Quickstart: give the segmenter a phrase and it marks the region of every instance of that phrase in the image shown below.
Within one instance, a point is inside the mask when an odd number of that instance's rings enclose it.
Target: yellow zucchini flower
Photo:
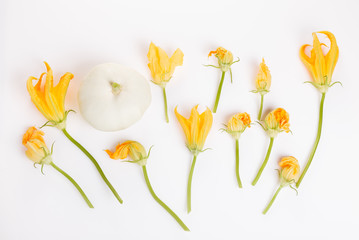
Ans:
[[[151,42],[149,49],[148,55],[147,55],[149,63],[148,64],[149,69],[150,69],[153,80],[154,83],[164,87],[169,81],[171,79],[176,67],[183,65],[183,61],[184,53],[179,49],[177,49],[170,58],[168,56],[165,51]]]
[[[113,153],[109,150],[105,150],[108,154],[111,159],[125,159],[129,157],[131,159],[126,162],[136,163],[142,167],[143,174],[148,188],[153,198],[172,216],[185,231],[189,231],[189,229],[179,217],[159,198],[154,191],[151,185],[146,166],[148,157],[150,156],[151,147],[147,155],[145,148],[139,142],[133,141],[126,141],[121,144],[121,143],[116,146],[116,149]]]
[[[166,91],[165,89],[166,85],[171,79],[175,69],[178,66],[183,66],[183,61],[184,53],[179,49],[177,49],[170,58],[168,56],[165,51],[151,42],[147,56],[149,61],[148,66],[151,72],[152,78],[153,78],[152,82],[162,87],[163,96],[164,100],[165,115],[167,124],[169,122]]]
[[[251,92],[258,93],[260,93],[261,97],[260,109],[259,110],[257,119],[258,119],[259,122],[261,119],[263,107],[263,99],[265,94],[268,93],[271,85],[271,75],[269,70],[263,59],[262,58],[262,62],[260,64],[260,68],[256,78],[255,84],[257,89]]]
[[[331,83],[332,79],[332,75],[335,67],[338,60],[339,54],[339,48],[338,48],[335,36],[331,33],[327,31],[321,31],[320,33],[325,34],[329,38],[330,42],[330,48],[327,54],[325,56],[322,49],[322,45],[327,46],[320,42],[317,36],[317,33],[313,33],[313,44],[310,57],[305,52],[306,48],[311,45],[307,44],[303,45],[300,50],[300,58],[311,74],[314,82],[310,82],[322,93],[326,93],[329,87],[330,87],[335,83]]]
[[[118,144],[114,152],[112,152],[109,150],[105,150],[111,159],[126,159],[128,156],[133,160],[128,162],[136,163],[142,166],[146,165],[148,157],[149,157],[149,152],[148,155],[144,147],[139,143],[135,141],[126,141],[121,144]]]
[[[262,213],[266,214],[272,205],[282,188],[288,186],[294,190],[298,193],[297,190],[291,185],[295,182],[299,175],[300,171],[300,167],[298,161],[295,157],[290,156],[288,157],[283,157],[279,163],[279,165],[281,168],[281,170],[279,170],[280,184],[280,185],[269,203]]]
[[[251,121],[249,114],[248,115],[245,111],[244,113],[239,113],[232,116],[229,120],[224,131],[225,131],[231,135],[235,140],[236,146],[236,175],[237,181],[239,188],[242,188],[242,184],[240,179],[239,170],[239,138],[243,132],[244,132],[247,127],[250,127]]]
[[[233,54],[229,51],[222,47],[218,47],[215,51],[210,51],[208,57],[212,56],[214,54],[216,58],[217,56],[218,62],[218,63],[222,71],[223,72],[227,72],[230,68],[230,67],[233,63]]]
[[[229,120],[226,126],[227,128],[225,131],[231,135],[237,140],[247,127],[250,127],[251,121],[250,116],[248,113],[244,112],[245,113],[239,113],[232,116]]]
[[[38,130],[34,127],[30,127],[23,136],[22,143],[27,149],[25,153],[26,153],[26,156],[36,164],[50,164],[52,161],[51,157],[51,153],[46,145],[46,144],[43,137],[44,136],[44,132],[40,130]]]
[[[197,109],[198,105],[194,107],[193,106],[190,117],[187,119],[181,115],[177,111],[177,106],[175,109],[175,114],[182,127],[186,137],[187,141],[186,145],[189,150],[193,155],[193,158],[189,175],[187,187],[187,209],[188,213],[191,212],[191,190],[192,180],[194,169],[198,154],[204,151],[203,148],[205,141],[212,126],[213,118],[212,113],[208,107],[203,113],[199,114]]]
[[[319,117],[317,135],[313,146],[306,165],[303,171],[296,184],[297,188],[299,187],[306,173],[310,166],[315,154],[321,137],[323,117],[324,102],[325,98],[327,92],[329,87],[331,87],[335,84],[340,82],[336,82],[332,83],[332,75],[337,62],[339,57],[339,51],[335,36],[331,33],[327,31],[321,31],[313,34],[313,46],[311,52],[310,57],[306,55],[305,50],[309,45],[307,44],[302,46],[300,50],[300,57],[302,61],[312,75],[312,82],[309,82],[319,90],[322,96],[321,97],[319,112]],[[321,33],[325,35],[329,38],[330,42],[330,49],[325,56],[322,50],[322,45],[327,47],[324,43],[320,43],[316,33]]]
[[[212,113],[208,107],[202,114],[199,114],[198,110],[198,105],[194,107],[193,106],[190,117],[187,119],[178,113],[176,106],[175,110],[175,114],[184,131],[187,141],[187,147],[194,155],[198,155],[203,149],[204,144],[212,125],[213,117]]]
[[[279,132],[285,131],[286,133],[290,132],[289,125],[290,127],[289,120],[289,114],[282,108],[278,108],[273,111],[269,113],[266,117],[264,121],[265,125],[265,129],[267,133],[271,138],[276,136]]]
[[[218,106],[224,81],[225,75],[225,74],[228,70],[230,72],[231,82],[233,82],[232,79],[232,73],[231,66],[235,63],[239,61],[239,57],[237,61],[233,61],[233,54],[229,51],[225,49],[222,47],[218,47],[216,51],[210,51],[208,57],[212,56],[214,53],[215,57],[217,57],[219,66],[209,65],[204,65],[208,67],[208,66],[212,67],[219,68],[222,72],[220,83],[218,88],[216,97],[213,109],[213,113],[216,113]]]
[[[47,62],[44,62],[48,73],[42,73],[36,85],[33,85],[33,81],[38,79],[34,77],[29,77],[27,81],[27,89],[31,97],[32,101],[40,112],[47,118],[52,125],[57,127],[61,130],[65,128],[66,124],[66,117],[68,112],[65,112],[64,103],[67,90],[70,81],[73,77],[73,74],[67,73],[61,77],[60,81],[56,87],[53,86],[53,72]],[[41,86],[42,78],[46,74],[46,78],[45,82],[44,87]]]
[[[81,188],[71,176],[70,176],[55,164],[52,160],[52,148],[51,152],[47,147],[43,137],[44,136],[44,132],[35,128],[36,127],[30,127],[23,136],[22,143],[27,149],[25,153],[28,158],[34,162],[34,167],[37,163],[41,165],[41,171],[43,174],[43,168],[45,164],[50,165],[56,170],[68,179],[77,189],[80,193],[87,204],[91,209],[93,206],[86,195]]]

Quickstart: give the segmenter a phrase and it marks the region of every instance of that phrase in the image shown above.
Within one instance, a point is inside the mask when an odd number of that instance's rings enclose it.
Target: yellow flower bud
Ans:
[[[281,180],[281,184],[289,184],[295,182],[299,176],[300,171],[300,167],[298,161],[295,157],[290,156],[288,157],[283,157],[279,163],[279,165],[281,168],[280,174]]]
[[[289,120],[289,114],[282,108],[278,108],[268,114],[265,119],[265,126],[267,133],[271,138],[276,137],[276,135],[280,132],[284,131],[288,133],[289,131],[290,133],[289,125],[290,127]]]
[[[112,159],[116,159],[114,160],[121,159],[125,159],[128,157],[132,159],[133,160],[128,162],[136,163],[142,166],[146,165],[147,161],[148,155],[144,147],[139,143],[135,141],[126,141],[121,144],[116,145],[116,149],[113,153],[109,150],[105,150],[105,151],[109,156]]]
[[[22,143],[27,149],[25,153],[27,157],[35,163],[40,164],[50,164],[52,161],[51,157],[51,153],[47,147],[43,138],[44,132],[36,129],[35,127],[30,127],[23,136]]]
[[[209,58],[214,53],[218,60],[218,63],[222,71],[223,72],[227,72],[230,68],[230,67],[233,63],[233,54],[229,51],[223,48],[224,47],[220,47],[215,51],[211,51],[208,56]]]
[[[269,70],[263,59],[262,58],[262,62],[260,64],[260,68],[256,78],[256,86],[257,92],[262,93],[260,94],[265,94],[269,91],[271,84],[271,75]]]
[[[239,113],[232,116],[228,122],[226,131],[230,134],[237,140],[247,127],[250,127],[251,119],[250,120],[250,115],[245,112],[243,113]]]

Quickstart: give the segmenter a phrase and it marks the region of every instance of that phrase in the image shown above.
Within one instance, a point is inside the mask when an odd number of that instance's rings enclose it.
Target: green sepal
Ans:
[[[213,67],[219,69],[220,67],[219,66],[211,65],[204,65],[202,66],[209,67]]]
[[[232,62],[230,65],[230,66],[234,64],[235,63],[239,62],[240,60],[239,56],[238,58],[237,56],[237,60]]]
[[[257,123],[261,126],[264,131],[265,131],[269,130],[259,121],[256,121],[256,123]]]
[[[328,86],[331,87],[336,84],[340,84],[343,88],[343,84],[339,81],[337,81]]]

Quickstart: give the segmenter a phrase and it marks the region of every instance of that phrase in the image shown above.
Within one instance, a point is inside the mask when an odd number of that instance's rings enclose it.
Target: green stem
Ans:
[[[240,188],[242,188],[242,185],[239,173],[239,141],[240,140],[236,139],[236,176],[239,189]]]
[[[325,93],[322,93],[322,96],[320,104],[319,117],[317,133],[316,139],[310,155],[306,165],[299,179],[296,184],[297,189],[300,186],[301,182],[305,175],[309,167],[310,166],[316,151],[321,135],[322,128],[323,114],[324,103],[325,97]]]
[[[168,111],[167,100],[165,87],[161,88],[163,89],[164,105],[165,111],[166,120],[167,124],[169,122]]]
[[[119,202],[122,204],[123,202],[119,195],[114,188],[105,175],[98,163],[95,159],[82,145],[69,135],[69,134],[66,129],[62,129],[62,131],[68,139],[80,149],[92,162],[95,166],[102,178],[110,189]]]
[[[192,179],[195,165],[197,157],[197,155],[194,155],[191,167],[189,176],[188,180],[187,189],[187,212],[190,213],[191,211],[191,191]]]
[[[180,225],[185,231],[190,231],[189,229],[177,215],[161,200],[155,193],[150,183],[150,181],[147,172],[146,166],[142,166],[142,168],[145,180],[148,188],[153,198],[169,213]]]
[[[217,94],[216,97],[215,104],[213,110],[214,113],[216,113],[220,97],[222,89],[223,83],[224,82],[225,72],[222,71],[222,74],[220,84],[218,88]]]
[[[87,204],[90,208],[94,208],[92,204],[86,195],[81,188],[71,176],[70,176],[60,168],[52,162],[49,164],[54,168],[69,180],[77,189],[80,193],[83,198],[86,202]]]
[[[280,191],[283,187],[284,186],[280,185],[274,195],[271,200],[268,204],[267,206],[262,213],[265,214],[266,214],[268,210],[269,210],[276,198]]]
[[[261,95],[261,100],[260,107],[257,119],[258,119],[259,122],[261,119],[263,107],[263,103],[264,95],[263,94],[259,94]]]
[[[265,159],[262,164],[262,165],[257,174],[255,178],[252,183],[253,186],[255,186],[261,175],[268,161],[272,148],[274,140],[274,138],[270,138],[270,142],[266,155]]]

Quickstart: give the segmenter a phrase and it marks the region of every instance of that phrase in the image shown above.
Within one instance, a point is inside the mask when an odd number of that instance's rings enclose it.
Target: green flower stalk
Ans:
[[[224,80],[225,76],[225,74],[228,70],[230,72],[231,82],[233,82],[232,79],[232,73],[231,66],[235,63],[239,61],[239,59],[235,61],[233,61],[233,56],[231,52],[221,47],[220,47],[215,51],[211,51],[208,56],[209,57],[213,54],[217,57],[219,66],[209,65],[204,65],[207,66],[214,67],[220,69],[222,73],[220,83],[218,88],[216,97],[213,109],[213,113],[216,113],[218,106],[220,98]]]
[[[109,150],[105,150],[108,154],[111,159],[124,159],[128,158],[131,159],[125,162],[135,163],[141,166],[145,180],[147,186],[150,192],[150,193],[157,203],[165,209],[178,223],[185,231],[189,231],[189,229],[179,217],[159,198],[154,191],[150,182],[146,166],[148,157],[149,157],[151,149],[147,153],[144,147],[139,143],[135,141],[126,141],[117,146],[115,151],[113,153]]]
[[[92,204],[84,192],[74,179],[70,176],[63,170],[53,163],[52,158],[53,146],[51,147],[51,151],[48,149],[43,138],[45,132],[38,130],[34,127],[30,127],[26,132],[23,137],[22,144],[27,148],[26,153],[27,157],[34,162],[34,167],[37,164],[41,165],[41,171],[43,174],[43,167],[46,163],[46,165],[50,165],[56,170],[64,176],[74,185],[90,208],[94,208]]]
[[[335,67],[338,60],[339,55],[339,51],[335,37],[333,34],[327,31],[321,31],[320,33],[325,35],[329,38],[330,42],[330,49],[325,56],[322,49],[322,45],[326,46],[325,44],[320,42],[318,38],[317,33],[313,33],[313,44],[310,57],[305,53],[306,49],[309,45],[307,44],[302,46],[300,50],[300,58],[311,74],[313,81],[309,83],[316,87],[321,94],[321,99],[320,104],[318,125],[316,138],[310,154],[306,165],[296,184],[297,188],[299,187],[312,162],[318,146],[321,136],[323,120],[323,116],[324,102],[326,94],[329,88],[336,84],[341,82],[336,82],[332,83],[332,75]]]

